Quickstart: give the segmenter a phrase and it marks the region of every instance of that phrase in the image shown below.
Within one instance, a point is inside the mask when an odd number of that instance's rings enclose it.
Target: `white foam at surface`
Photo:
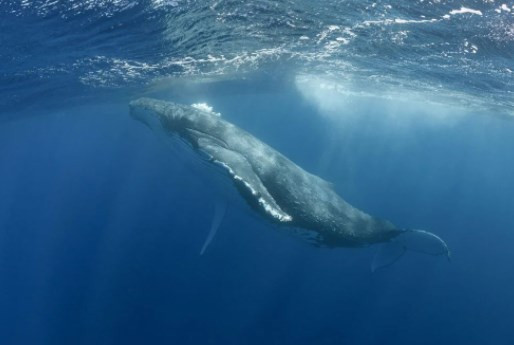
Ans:
[[[458,14],[471,14],[478,15],[482,16],[484,14],[479,10],[477,10],[464,7],[459,8],[461,9],[455,10],[451,10],[450,13],[451,15]]]
[[[378,25],[409,24],[416,24],[433,23],[439,21],[440,19],[433,18],[431,19],[422,19],[418,20],[408,19],[397,18],[395,19],[373,20],[369,20],[362,22],[362,26]]]
[[[426,23],[435,22],[438,20],[436,19],[431,19],[413,20],[409,20],[397,18],[393,21],[398,24],[421,23]]]
[[[111,87],[123,84],[120,82],[133,82],[146,77],[150,73],[170,69],[179,69],[169,75],[201,75],[205,76],[214,75],[222,75],[226,73],[241,70],[248,70],[258,67],[262,61],[269,60],[277,60],[282,56],[290,52],[282,47],[275,47],[273,48],[266,48],[248,52],[244,51],[229,57],[222,54],[217,56],[209,54],[203,58],[196,58],[189,56],[174,58],[168,58],[153,64],[134,60],[114,58],[110,58],[105,56],[97,56],[85,58],[76,62],[73,67],[88,67],[89,71],[79,78],[82,83],[90,86]],[[95,70],[95,65],[102,66]],[[105,63],[110,66],[105,68]]]
[[[511,9],[505,4],[503,4],[500,6],[500,10],[502,10],[507,12],[511,12]]]
[[[167,6],[175,7],[179,5],[180,0],[152,0],[153,7],[155,8],[159,8]]]

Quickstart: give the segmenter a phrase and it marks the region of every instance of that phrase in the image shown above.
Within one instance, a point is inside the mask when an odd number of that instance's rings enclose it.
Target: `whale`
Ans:
[[[428,231],[424,230],[397,227],[390,221],[373,216],[353,206],[342,198],[335,190],[333,184],[305,170],[284,155],[245,130],[228,121],[205,105],[187,105],[150,98],[140,98],[129,102],[130,115],[154,131],[166,136],[177,137],[188,144],[190,148],[208,162],[221,168],[232,181],[240,195],[256,212],[273,224],[290,229],[294,233],[315,246],[331,248],[342,247],[364,247],[372,245],[380,245],[372,263],[372,271],[391,265],[409,250],[433,255],[450,257],[450,252],[446,243],[438,236]],[[221,220],[217,215],[209,235],[209,243]]]

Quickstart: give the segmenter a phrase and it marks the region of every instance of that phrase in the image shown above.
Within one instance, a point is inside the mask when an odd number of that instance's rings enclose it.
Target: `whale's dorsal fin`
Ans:
[[[198,138],[197,143],[199,149],[209,155],[214,162],[224,167],[229,173],[237,185],[243,187],[251,194],[252,204],[255,204],[268,215],[281,222],[287,222],[292,220],[291,216],[284,212],[276,202],[253,169],[251,165],[242,154],[221,146],[215,141],[206,136],[202,138]]]

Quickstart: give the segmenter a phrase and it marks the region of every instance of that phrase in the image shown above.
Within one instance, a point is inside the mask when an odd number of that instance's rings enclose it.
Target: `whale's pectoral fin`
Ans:
[[[255,205],[266,213],[279,221],[284,222],[291,221],[291,217],[281,209],[265,187],[260,179],[244,156],[236,152],[221,146],[215,141],[213,141],[208,138],[201,138],[197,140],[198,148],[210,156],[212,161],[226,168],[229,173],[238,187],[242,187],[247,193],[251,203]]]
[[[226,206],[227,208],[226,202],[218,201],[215,206],[215,210],[208,235],[200,251],[200,255],[203,255],[205,251],[214,238],[226,212]]]
[[[389,242],[382,244],[375,256],[373,260],[371,269],[373,272],[378,269],[386,267],[392,264],[402,257],[407,250],[436,256],[445,255],[450,261],[451,255],[447,245],[439,236],[424,230],[406,230],[394,239]]]

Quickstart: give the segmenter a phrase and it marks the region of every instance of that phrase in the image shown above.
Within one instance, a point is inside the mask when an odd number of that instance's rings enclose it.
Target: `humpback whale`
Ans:
[[[190,106],[149,98],[141,98],[130,102],[130,115],[145,124],[153,130],[170,135],[179,137],[191,146],[193,150],[205,156],[209,162],[221,166],[233,181],[239,193],[253,209],[272,222],[281,226],[288,227],[314,245],[324,247],[360,247],[376,244],[382,244],[373,261],[372,270],[387,266],[399,259],[408,249],[434,255],[443,255],[449,258],[450,252],[445,242],[435,234],[422,230],[398,228],[389,221],[377,218],[351,205],[335,192],[331,184],[319,177],[306,171],[279,152],[246,131],[223,119],[219,114],[204,106]],[[209,243],[220,220],[218,215],[210,228]]]

